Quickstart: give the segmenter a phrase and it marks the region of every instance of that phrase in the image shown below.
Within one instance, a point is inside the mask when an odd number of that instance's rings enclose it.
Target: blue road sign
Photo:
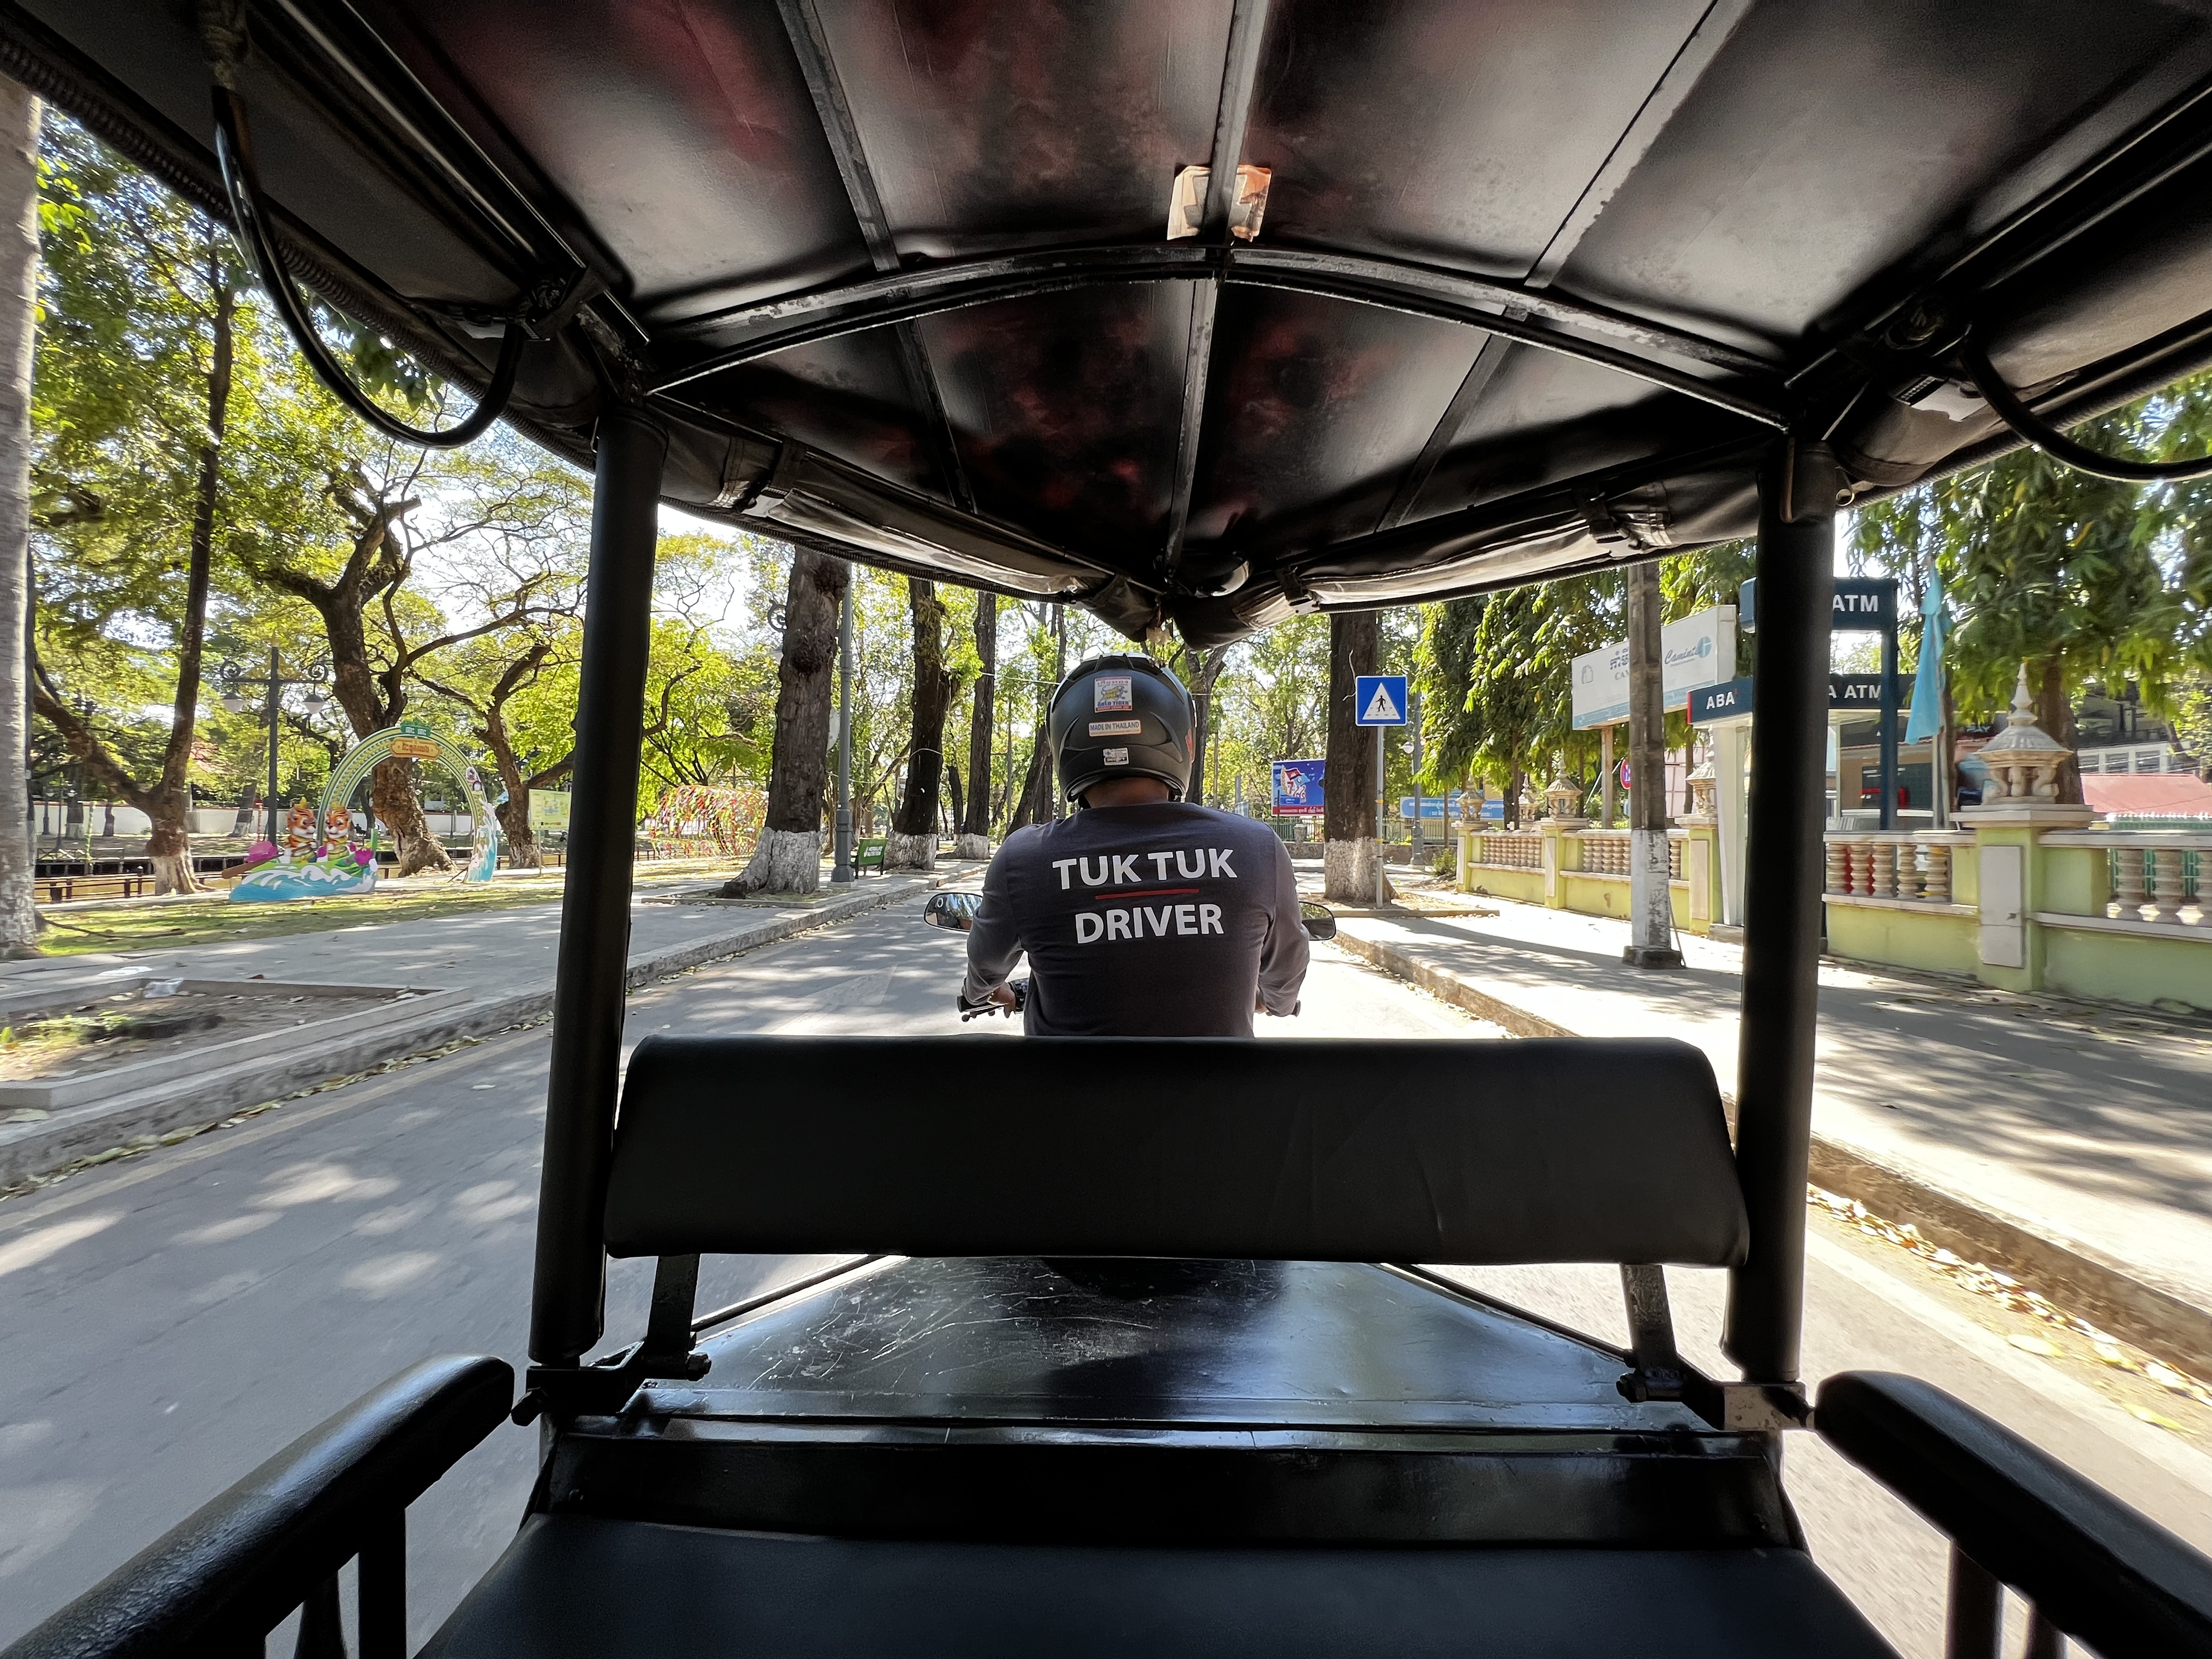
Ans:
[[[1356,724],[1364,726],[1395,726],[1407,724],[1407,678],[1402,675],[1356,676],[1355,689]]]

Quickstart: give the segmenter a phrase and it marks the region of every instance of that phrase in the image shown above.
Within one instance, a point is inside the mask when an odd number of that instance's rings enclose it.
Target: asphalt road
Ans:
[[[493,1352],[522,1364],[547,1036],[541,1026],[285,1107],[235,1127],[89,1173],[0,1210],[0,1644],[10,1640],[295,1436],[405,1364],[436,1352]],[[2003,1331],[1912,1264],[1821,1221],[1816,1224],[1809,1282],[1808,1374],[1864,1366],[1917,1372],[1991,1411],[2202,1546],[2212,1545],[2212,1459],[2169,1431],[2137,1421],[2089,1382],[2008,1345]],[[629,1003],[632,1040],[658,1030],[919,1032],[962,1030],[950,1007],[960,940],[921,926],[909,904],[641,990]],[[1936,1654],[1944,1550],[1933,1534],[1806,1435],[1790,1446],[1790,1486],[1819,1557],[1894,1640],[1913,1654]],[[512,1534],[532,1474],[534,1433],[496,1434],[410,1511],[410,1620],[422,1640]],[[1267,1036],[1490,1036],[1495,1030],[1323,947],[1297,1022],[1261,1022]],[[1602,1335],[1620,1334],[1618,1285],[1606,1270],[1534,1267],[1469,1274],[1486,1286]],[[817,1258],[720,1258],[706,1266],[702,1306],[807,1273]],[[1686,1351],[1714,1364],[1720,1274],[1670,1274]],[[649,1263],[615,1264],[607,1328],[623,1340],[642,1327]],[[964,1027],[981,1042],[1013,1033],[995,1018]]]

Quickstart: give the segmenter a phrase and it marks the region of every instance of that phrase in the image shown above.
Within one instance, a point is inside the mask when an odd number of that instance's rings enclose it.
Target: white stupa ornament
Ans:
[[[2021,665],[2007,727],[1982,747],[1978,755],[1998,784],[1997,798],[2007,802],[2053,802],[2057,799],[2058,771],[2073,752],[2042,730],[2034,719],[2025,663]]]

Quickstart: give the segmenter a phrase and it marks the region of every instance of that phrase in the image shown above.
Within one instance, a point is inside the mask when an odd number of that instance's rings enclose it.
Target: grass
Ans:
[[[289,936],[365,925],[418,921],[557,901],[563,888],[560,873],[550,872],[540,878],[477,884],[437,880],[400,885],[386,884],[368,894],[264,904],[232,903],[221,890],[201,899],[148,902],[125,900],[61,914],[42,913],[41,951],[49,957],[161,949]],[[638,879],[685,872],[690,866],[671,861],[637,866]],[[715,860],[706,868],[720,868],[725,861]]]

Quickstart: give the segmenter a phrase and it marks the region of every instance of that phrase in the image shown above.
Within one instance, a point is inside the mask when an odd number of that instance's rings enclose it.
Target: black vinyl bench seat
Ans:
[[[1441,1659],[1492,1654],[1525,1659],[1633,1654],[1639,1659],[1894,1659],[1894,1652],[1804,1553],[1793,1550],[1170,1548],[851,1540],[775,1536],[567,1516],[532,1516],[509,1550],[424,1651],[422,1659],[594,1659],[605,1655],[775,1656],[777,1659],[1036,1659],[1146,1656],[1147,1659]]]
[[[1466,1042],[1154,1039],[977,1040],[653,1036],[636,1048],[622,1098],[605,1214],[605,1243],[614,1256],[860,1251],[922,1256],[1119,1255],[1483,1264],[1565,1261],[1733,1266],[1744,1260],[1749,1229],[1715,1080],[1703,1053],[1679,1041],[1559,1039]]]

